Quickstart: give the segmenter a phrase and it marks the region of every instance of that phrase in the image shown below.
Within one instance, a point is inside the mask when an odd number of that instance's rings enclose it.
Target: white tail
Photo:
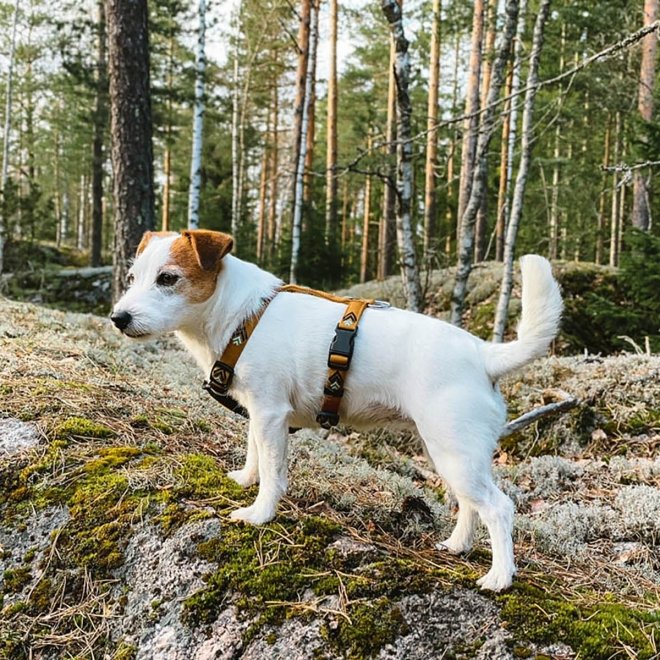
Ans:
[[[486,371],[491,378],[496,379],[524,365],[545,353],[558,331],[563,305],[559,287],[552,274],[550,263],[543,257],[536,255],[525,255],[520,261],[522,280],[522,315],[517,331],[518,339],[508,343],[485,343],[484,350]]]

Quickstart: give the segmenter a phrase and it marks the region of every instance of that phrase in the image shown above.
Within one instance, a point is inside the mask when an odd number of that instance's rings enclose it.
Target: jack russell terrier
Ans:
[[[324,394],[329,344],[345,306],[323,298],[278,291],[283,283],[276,276],[229,254],[233,244],[231,236],[218,232],[199,230],[180,232],[146,232],[128,276],[128,289],[112,310],[111,320],[128,337],[146,339],[174,331],[207,375],[237,329],[248,319],[264,311],[236,366],[229,393],[250,413],[246,466],[228,475],[244,488],[259,482],[258,494],[253,505],[233,511],[231,518],[257,525],[271,520],[287,487],[287,440],[289,427],[313,427]],[[490,343],[438,319],[394,308],[366,310],[360,323],[353,360],[341,405],[341,418],[347,425],[359,429],[403,422],[418,430],[432,464],[454,493],[459,504],[457,525],[450,536],[437,547],[456,554],[470,550],[478,514],[488,530],[492,546],[492,568],[477,582],[481,588],[497,591],[510,587],[515,570],[512,536],[513,503],[494,483],[491,469],[492,455],[506,419],[506,407],[497,385],[497,379],[544,354],[558,331],[562,307],[560,291],[547,260],[534,254],[522,257],[522,313],[517,340],[506,343]]]

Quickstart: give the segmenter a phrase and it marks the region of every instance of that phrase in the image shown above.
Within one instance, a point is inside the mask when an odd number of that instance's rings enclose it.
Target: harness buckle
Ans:
[[[368,304],[369,309],[370,308],[379,309],[386,309],[391,307],[391,304],[389,302],[381,300],[374,300]]]
[[[339,425],[339,416],[337,413],[326,411],[320,411],[317,415],[316,420],[319,425],[324,429],[328,430],[335,426]]]
[[[213,364],[210,375],[209,380],[204,382],[204,389],[212,393],[216,393],[222,396],[226,395],[228,393],[234,374],[234,368],[219,360]]]
[[[353,354],[356,331],[337,327],[335,330],[335,334],[330,347],[328,359],[328,367],[333,369],[347,371]]]

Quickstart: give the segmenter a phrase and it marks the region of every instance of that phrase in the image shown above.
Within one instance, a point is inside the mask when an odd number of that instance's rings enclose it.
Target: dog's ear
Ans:
[[[233,246],[233,238],[227,234],[220,232],[205,230],[186,230],[182,232],[182,237],[189,241],[194,252],[198,263],[203,270],[210,271],[218,270],[221,259],[230,252]]]

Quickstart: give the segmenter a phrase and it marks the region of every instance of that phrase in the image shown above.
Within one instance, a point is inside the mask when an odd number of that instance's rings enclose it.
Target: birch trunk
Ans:
[[[12,34],[10,48],[6,90],[5,117],[3,136],[3,147],[2,172],[0,177],[2,198],[1,202],[3,207],[0,210],[0,273],[2,273],[4,264],[4,248],[6,239],[7,225],[7,221],[5,207],[5,196],[8,179],[9,157],[9,145],[11,134],[12,101],[13,87],[13,77],[16,48],[16,38],[18,17],[20,0],[16,0],[12,24]]]
[[[378,259],[377,278],[382,281],[391,273],[391,247],[396,219],[396,169],[394,164],[396,155],[396,123],[397,119],[396,106],[396,91],[395,72],[396,52],[394,40],[391,36],[390,45],[387,109],[386,132],[386,169],[387,179],[384,186],[383,197],[383,209],[379,224],[378,247]]]
[[[330,0],[330,47],[327,108],[327,133],[326,156],[326,196],[325,219],[325,245],[331,244],[335,240],[337,229],[337,198],[338,190],[336,174],[337,158],[337,49],[338,27],[338,0]]]
[[[447,198],[445,218],[446,222],[445,255],[450,258],[452,251],[452,238],[453,230],[457,225],[457,220],[455,221],[453,215],[453,201],[455,193],[455,185],[454,178],[456,155],[459,138],[458,131],[454,128],[447,164]],[[454,50],[454,64],[452,88],[452,99],[451,108],[453,113],[456,113],[458,93],[458,69],[460,58],[460,32],[457,32]]]
[[[266,230],[266,213],[267,191],[267,184],[269,173],[270,156],[267,142],[264,146],[261,162],[261,167],[259,189],[259,199],[258,208],[257,231],[256,256],[258,264],[263,262],[263,253]],[[269,126],[266,127],[266,135],[268,138],[269,132]]]
[[[304,166],[303,200],[306,205],[311,204],[312,194],[312,187],[313,179],[311,175],[313,168],[315,140],[316,126],[316,102],[317,98],[316,89],[316,77],[318,54],[319,26],[320,0],[313,0],[313,20],[311,24],[311,29],[310,40],[314,40],[317,45],[312,56],[310,51],[309,67],[310,69],[311,81],[310,92],[306,99],[308,118],[308,124],[306,136],[306,154]],[[307,230],[309,214],[305,214],[305,218],[303,225]]]
[[[103,241],[103,210],[104,140],[108,115],[107,100],[108,91],[107,84],[106,26],[103,0],[99,0],[97,4],[98,17],[97,30],[96,93],[94,117],[93,155],[92,170],[92,214],[91,237],[91,255],[90,262],[92,267],[101,266]]]
[[[173,89],[174,47],[174,38],[171,32],[169,39],[168,49],[167,98],[167,105],[165,137],[165,147],[163,159],[163,173],[162,206],[161,227],[162,231],[169,231],[171,210],[170,209],[172,164],[172,141],[173,107],[172,99]]]
[[[195,95],[193,124],[192,151],[188,211],[188,229],[199,229],[199,212],[202,172],[203,123],[205,107],[205,71],[206,65],[205,42],[206,18],[206,0],[198,0],[198,26],[196,60]]]
[[[494,49],[497,23],[497,0],[488,0],[487,19],[487,28],[485,40],[483,70],[481,85],[481,97],[480,101],[481,107],[485,107],[490,84],[493,53]],[[475,264],[483,261],[486,248],[486,242],[488,207],[488,191],[487,188],[482,196],[481,204],[478,211],[475,228],[475,243],[474,256]],[[488,158],[485,163],[486,171],[483,178],[488,182]]]
[[[410,62],[408,51],[409,43],[405,36],[401,7],[396,0],[382,0],[381,7],[389,23],[396,48],[395,71],[398,119],[397,124],[397,206],[396,229],[401,273],[408,309],[421,312],[422,302],[421,287],[415,250],[414,235],[411,221],[413,176],[412,158],[413,150],[411,123],[412,106],[409,94]]]
[[[461,235],[461,224],[470,195],[474,171],[475,153],[480,117],[477,113],[479,109],[479,86],[481,74],[483,32],[484,22],[484,0],[475,0],[474,4],[471,45],[465,106],[465,113],[466,117],[463,123],[463,133],[458,201],[457,222],[457,238]],[[457,239],[457,249],[460,251],[460,241]]]
[[[304,165],[300,166],[300,152],[305,149],[302,127],[304,116],[308,107],[306,100],[307,79],[309,71],[310,39],[312,16],[312,0],[301,0],[300,7],[300,22],[297,40],[298,52],[298,57],[296,73],[296,94],[294,102],[294,112],[292,134],[293,138],[291,163],[293,172],[292,183],[289,187],[291,194],[291,207],[292,217],[294,216],[297,203],[297,185],[299,168],[304,166],[305,159],[301,160]]]
[[[433,15],[429,72],[429,83],[427,121],[427,133],[425,179],[424,230],[424,258],[429,259],[436,250],[436,181],[435,172],[437,157],[438,138],[437,131],[439,79],[440,47],[441,0],[433,0]]]
[[[268,257],[272,255],[275,247],[276,247],[279,234],[277,226],[278,192],[279,176],[278,178],[279,150],[279,79],[275,81],[273,89],[272,122],[272,139],[270,165],[270,172],[271,176],[270,180],[269,203],[268,230]]]
[[[232,183],[231,233],[235,238],[238,230],[240,201],[239,196],[239,105],[240,96],[239,73],[240,41],[241,37],[240,24],[240,7],[236,9],[235,24],[235,40],[233,57],[232,78],[232,118],[231,141]]]
[[[504,270],[496,312],[494,327],[494,341],[501,342],[504,335],[513,280],[513,264],[517,231],[522,214],[522,209],[531,155],[532,139],[532,123],[538,80],[538,71],[544,36],[544,30],[550,6],[551,0],[541,0],[541,4],[535,21],[530,59],[523,110],[521,138],[521,157],[513,195],[511,214],[507,231],[504,252]]]
[[[297,274],[299,259],[301,230],[302,226],[304,170],[307,146],[307,134],[309,127],[309,104],[303,102],[303,110],[300,133],[300,146],[296,171],[294,194],[294,203],[292,227],[292,249],[289,278],[291,283],[297,283]],[[308,65],[305,80],[304,99],[310,99],[313,81],[313,73],[312,68],[309,64],[316,56],[317,42],[317,32],[312,32],[309,38]],[[312,3],[310,13],[310,21],[315,22],[316,5]]]
[[[494,131],[496,118],[499,113],[496,103],[503,85],[506,66],[510,53],[512,41],[515,33],[518,14],[518,0],[508,0],[505,11],[505,23],[493,67],[486,107],[483,112],[475,159],[475,164],[469,200],[463,216],[460,221],[461,229],[459,244],[459,257],[455,282],[452,294],[451,309],[451,322],[458,326],[462,326],[462,316],[468,279],[472,266],[475,221],[485,191],[486,183],[485,179],[488,148]]]
[[[504,111],[500,153],[500,167],[497,208],[496,225],[495,256],[495,261],[503,261],[504,241],[504,236],[506,228],[506,216],[507,206],[506,201],[508,193],[507,184],[508,158],[508,146],[511,123],[511,98],[505,104]],[[506,80],[505,91],[505,97],[511,96],[513,72],[512,68]]]
[[[642,54],[638,98],[638,109],[642,120],[647,123],[651,122],[653,118],[653,98],[655,78],[655,63],[658,38],[656,31],[644,37],[642,44]],[[639,170],[635,170],[633,177],[633,199],[632,222],[633,226],[644,231],[649,231],[651,224],[651,216],[649,200],[650,188],[650,174],[646,174]],[[658,17],[658,0],[644,0],[644,26],[648,26],[656,21]]]

